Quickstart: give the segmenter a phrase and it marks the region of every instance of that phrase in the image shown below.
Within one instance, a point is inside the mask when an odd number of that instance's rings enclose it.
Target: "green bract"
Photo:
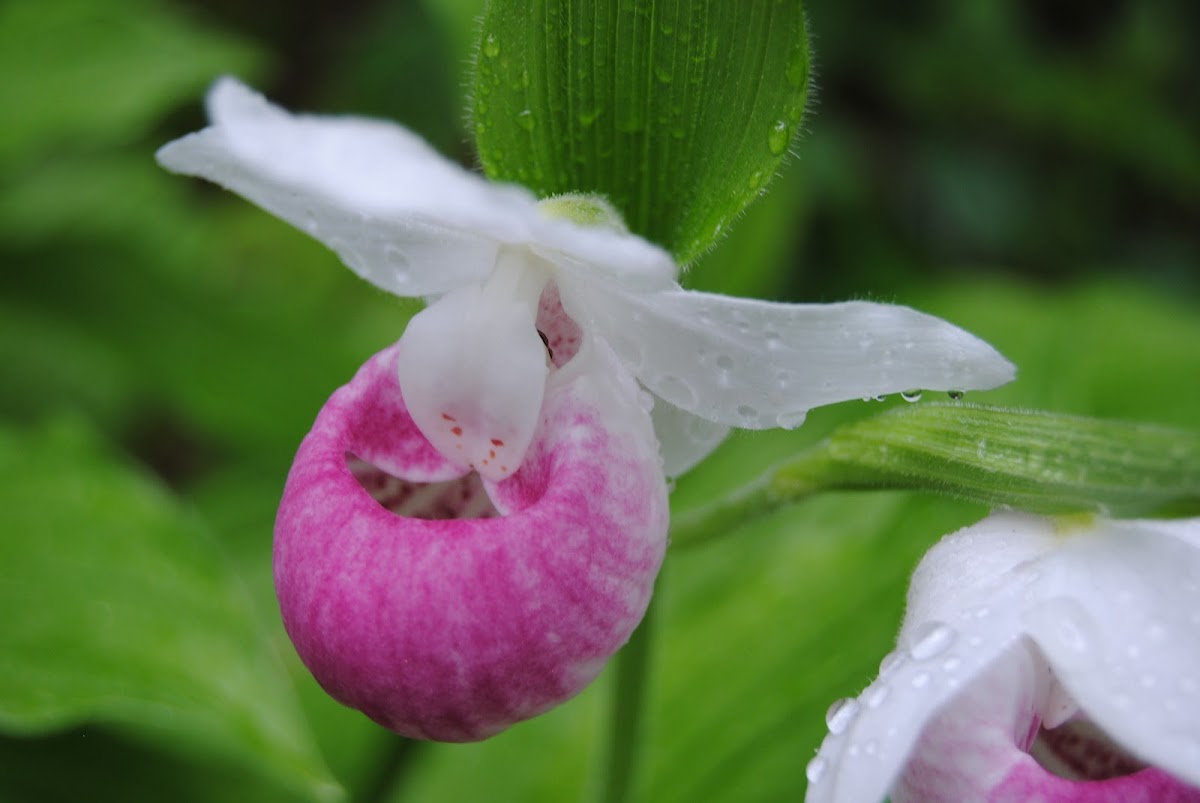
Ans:
[[[714,243],[739,212],[762,191],[784,158],[802,120],[809,81],[809,51],[801,0],[621,0],[607,5],[586,0],[492,0],[485,13],[474,85],[474,123],[480,159],[489,178],[522,183],[542,196],[579,191],[604,195],[622,212],[630,229],[668,249],[685,264]]]

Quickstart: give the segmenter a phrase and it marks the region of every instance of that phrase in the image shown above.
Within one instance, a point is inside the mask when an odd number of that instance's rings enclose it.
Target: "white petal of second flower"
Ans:
[[[1038,565],[1040,576],[1030,591],[1042,600],[1025,615],[1025,627],[1046,656],[1058,680],[1093,721],[1124,748],[1147,763],[1161,767],[1187,783],[1200,787],[1200,616],[1200,549],[1170,531],[1174,529],[1196,531],[1200,520],[1181,523],[1099,521],[1094,531],[1078,534]]]
[[[1002,655],[1019,645],[1020,588],[1010,587],[988,597],[988,606],[974,605],[929,610],[939,618],[921,620],[907,617],[898,650],[883,661],[880,675],[852,704],[852,716],[830,716],[831,732],[808,767],[807,803],[877,803],[884,800],[915,748],[928,722]]]
[[[243,196],[328,245],[357,273],[384,289],[407,297],[434,294],[483,279],[492,268],[497,243],[528,241],[531,224],[540,220],[533,196],[518,187],[491,184],[440,156],[415,134],[388,122],[351,117],[292,115],[230,77],[216,82],[208,97],[212,126],[163,146],[157,155],[161,165],[175,172],[207,178]]]
[[[780,304],[674,289],[645,294],[633,294],[611,283],[573,276],[570,296],[586,298],[585,314],[647,388],[683,410],[723,424],[750,429],[797,426],[806,410],[830,403],[914,389],[967,390],[992,388],[1013,379],[1014,366],[982,340],[941,319],[905,307],[861,302],[830,304]]]

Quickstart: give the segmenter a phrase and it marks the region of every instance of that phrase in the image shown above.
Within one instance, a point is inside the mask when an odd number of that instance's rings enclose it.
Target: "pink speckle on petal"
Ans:
[[[603,415],[568,382],[546,396],[539,432],[518,472],[500,482],[484,482],[490,505],[475,486],[455,481],[466,474],[434,451],[409,418],[397,384],[394,347],[375,356],[329,400],[300,448],[286,486],[275,529],[275,581],[284,623],[302,660],[329,694],[403,735],[451,741],[479,740],[548,709],[579,692],[627,639],[645,611],[666,546],[667,498],[655,451],[620,428],[606,428]],[[482,518],[434,519],[436,515],[466,515],[468,502]],[[443,483],[428,491],[415,483]]]

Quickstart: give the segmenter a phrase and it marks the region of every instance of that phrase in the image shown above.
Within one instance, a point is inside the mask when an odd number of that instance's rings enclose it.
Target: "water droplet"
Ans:
[[[734,367],[734,362],[732,358],[727,355],[719,355],[715,362],[717,368],[723,371],[731,371]]]
[[[499,41],[494,34],[488,34],[485,38],[483,44],[483,49],[484,55],[490,58],[496,58],[501,52]]]
[[[805,774],[807,779],[810,784],[816,784],[824,777],[827,767],[827,762],[824,757],[818,755],[809,762],[806,767]]]
[[[911,680],[911,684],[914,689],[921,689],[928,685],[931,676],[927,673],[922,672],[914,676]]]
[[[907,402],[914,403],[920,401],[922,397],[922,390],[918,389],[902,391],[900,395],[903,400]]]
[[[956,401],[961,400],[964,396],[966,392],[959,390],[952,390],[947,392],[948,397],[952,400]]]
[[[882,658],[879,668],[879,673],[880,677],[885,676],[897,669],[906,660],[904,655],[901,651],[897,650],[889,653]]]
[[[657,394],[670,403],[686,410],[694,408],[698,400],[696,393],[690,384],[681,378],[673,375],[663,375],[654,389]]]
[[[863,697],[866,706],[870,708],[876,708],[886,700],[890,693],[890,687],[878,681],[864,692]]]
[[[771,154],[778,156],[782,156],[786,151],[791,139],[791,133],[787,121],[783,120],[779,120],[774,123],[769,130],[767,142]]]
[[[877,743],[873,740],[868,740],[863,746],[863,751],[866,756],[874,756],[877,751]]]
[[[602,110],[600,109],[596,109],[588,112],[581,112],[577,115],[580,125],[586,128],[592,125],[600,115]]]
[[[527,131],[532,131],[534,127],[535,123],[532,111],[527,108],[519,112],[516,116],[516,121],[520,127]]]
[[[961,664],[961,659],[956,656],[951,656],[946,658],[942,665],[943,672],[955,672]]]
[[[736,411],[738,415],[744,419],[756,419],[758,416],[758,411],[754,406],[743,404],[738,406]]]
[[[644,354],[640,343],[625,335],[617,334],[609,338],[609,344],[630,370],[635,372],[641,369],[644,362]]]
[[[916,631],[912,645],[909,649],[909,654],[914,660],[921,661],[927,660],[941,654],[952,644],[956,637],[955,631],[949,626],[943,623],[934,621],[925,623]]]
[[[833,702],[827,710],[825,719],[829,732],[835,735],[843,733],[857,714],[860,706],[857,701],[851,698],[843,698]]]
[[[879,394],[873,397],[874,402],[883,402],[887,399],[886,394]]]
[[[409,260],[405,252],[395,245],[388,243],[384,249],[384,256],[389,268],[396,269],[403,269],[409,266]],[[407,284],[409,280],[409,276],[406,272],[393,277],[397,284]]]
[[[752,190],[757,190],[763,185],[763,172],[759,170],[755,170],[749,177],[749,185]]]
[[[806,418],[806,411],[801,411],[797,412],[779,413],[776,419],[777,425],[781,428],[789,430],[797,428],[803,424]]]
[[[660,83],[667,84],[671,83],[672,79],[672,73],[667,69],[660,66],[655,68],[655,76]]]

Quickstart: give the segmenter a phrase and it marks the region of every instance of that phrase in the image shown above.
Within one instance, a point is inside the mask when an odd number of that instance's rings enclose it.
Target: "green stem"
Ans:
[[[606,772],[600,800],[604,803],[626,803],[633,785],[642,733],[642,716],[644,712],[649,663],[656,617],[655,612],[663,581],[661,574],[655,593],[640,625],[615,660],[616,681],[614,690]]]
[[[379,759],[368,777],[353,798],[361,803],[384,803],[389,800],[399,799],[398,788],[405,775],[405,771],[416,753],[422,750],[422,743],[405,738],[388,734],[386,744]]]
[[[674,517],[670,534],[671,546],[691,546],[731,532],[769,515],[782,507],[796,503],[828,487],[834,472],[830,459],[824,450],[818,447],[771,469],[744,486],[717,500]]]

